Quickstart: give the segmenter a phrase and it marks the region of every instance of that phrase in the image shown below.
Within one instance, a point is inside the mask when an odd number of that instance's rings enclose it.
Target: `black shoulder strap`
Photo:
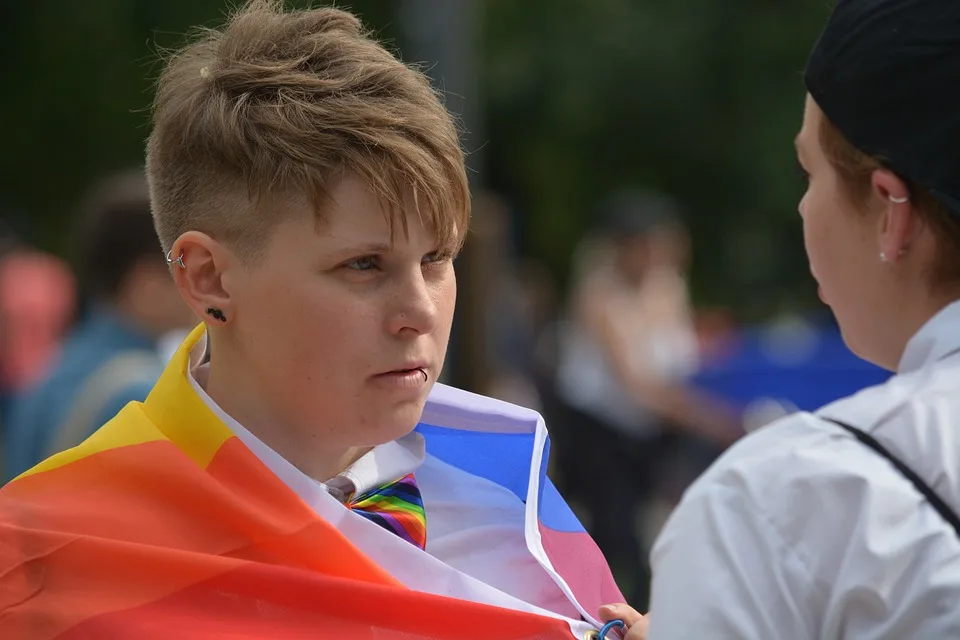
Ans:
[[[848,431],[861,442],[889,461],[905,478],[909,480],[943,518],[947,522],[952,526],[960,538],[960,517],[910,468],[896,457],[871,435],[853,426],[831,418],[823,417],[827,421],[834,423]]]

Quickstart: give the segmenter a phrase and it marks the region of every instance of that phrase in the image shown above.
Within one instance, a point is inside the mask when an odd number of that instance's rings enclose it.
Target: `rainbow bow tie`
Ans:
[[[345,503],[348,508],[422,549],[426,546],[426,521],[421,494],[413,473],[351,498]]]

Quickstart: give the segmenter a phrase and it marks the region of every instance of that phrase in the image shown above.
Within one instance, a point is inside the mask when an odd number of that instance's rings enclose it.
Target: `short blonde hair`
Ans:
[[[936,289],[957,287],[960,283],[960,217],[952,213],[925,189],[906,180],[910,190],[912,201],[918,213],[934,233],[936,240],[936,253],[933,258],[930,270],[930,284]],[[824,114],[820,122],[819,140],[827,159],[837,172],[846,195],[855,206],[862,206],[869,196],[871,189],[871,177],[874,171],[886,167],[883,158],[873,157],[857,149]]]
[[[367,181],[388,208],[391,232],[399,225],[406,231],[405,196],[412,194],[420,217],[435,230],[443,247],[460,248],[469,225],[470,199],[462,149],[454,121],[422,72],[405,65],[370,37],[353,14],[331,8],[285,11],[283,0],[252,0],[233,14],[221,30],[203,29],[195,41],[171,55],[159,80],[153,111],[153,126],[147,145],[147,168],[155,227],[165,252],[187,230],[200,230],[231,245],[247,260],[258,257],[273,226],[283,217],[282,207],[269,205],[276,196],[307,197],[320,221],[331,181],[344,173],[353,173]]]

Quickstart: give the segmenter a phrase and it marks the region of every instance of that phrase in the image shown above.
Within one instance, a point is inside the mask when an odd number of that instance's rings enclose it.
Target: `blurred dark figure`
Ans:
[[[661,194],[631,189],[614,194],[603,203],[595,216],[602,224],[598,237],[590,239],[581,250],[580,265],[566,322],[560,332],[556,396],[567,408],[558,430],[558,462],[565,492],[573,498],[578,492],[587,513],[590,531],[614,568],[627,599],[642,611],[646,607],[648,578],[646,558],[647,543],[637,520],[656,489],[664,453],[676,445],[677,434],[691,434],[725,447],[741,433],[737,411],[686,386],[686,381],[698,368],[699,346],[688,296],[686,274],[690,255],[688,238],[674,202]]]
[[[182,301],[170,275],[153,228],[147,186],[142,169],[109,176],[83,199],[77,215],[76,256],[81,285],[87,304],[83,319],[64,345],[55,365],[41,382],[13,404],[8,429],[6,474],[13,477],[54,453],[78,444],[113,416],[129,401],[142,401],[158,378],[164,363],[157,352],[157,342],[168,333],[191,326],[196,320]]]
[[[474,295],[480,294],[482,302],[478,306],[483,316],[486,379],[477,392],[536,410],[541,410],[540,399],[532,377],[534,365],[535,331],[531,296],[517,248],[513,225],[516,215],[505,199],[491,192],[481,191],[474,196],[474,216],[471,228],[471,248],[475,265],[473,283]]]

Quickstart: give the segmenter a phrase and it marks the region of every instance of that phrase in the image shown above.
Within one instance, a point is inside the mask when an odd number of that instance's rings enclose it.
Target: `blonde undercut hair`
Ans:
[[[402,63],[368,34],[354,15],[334,8],[285,11],[283,0],[253,0],[232,14],[222,29],[202,29],[192,43],[170,55],[158,82],[146,160],[155,228],[165,252],[185,231],[198,230],[232,246],[244,259],[257,259],[273,226],[283,218],[285,209],[275,203],[288,196],[307,198],[320,222],[333,179],[350,172],[365,180],[385,204],[391,229],[406,228],[405,204],[411,195],[419,217],[436,232],[442,248],[460,249],[470,220],[470,198],[463,153],[455,123],[423,73]]]

